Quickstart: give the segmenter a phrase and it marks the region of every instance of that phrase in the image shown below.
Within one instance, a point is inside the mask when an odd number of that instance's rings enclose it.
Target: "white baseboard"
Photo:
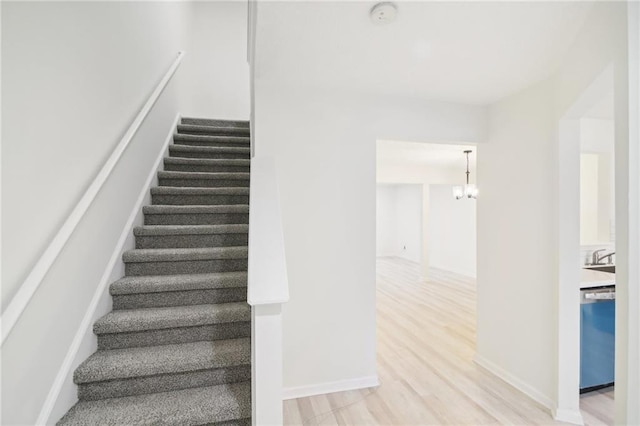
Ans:
[[[498,366],[492,362],[482,357],[476,353],[474,360],[476,364],[503,380],[523,393],[549,410],[551,415],[555,404],[550,398],[524,381]]]
[[[556,409],[553,410],[553,418],[558,421],[583,426],[584,422],[581,412],[578,410]]]
[[[452,267],[435,265],[429,264],[430,268],[438,269],[441,270],[449,272],[469,278],[473,279],[477,279],[476,272],[477,271],[472,271],[464,269],[450,268]]]
[[[111,301],[108,289],[109,284],[123,275],[123,267],[121,260],[123,252],[133,247],[133,227],[142,223],[142,206],[150,202],[150,188],[157,183],[157,172],[161,166],[181,115],[177,114],[169,133],[140,193],[134,205],[98,285],[95,292],[65,357],[41,410],[36,425],[43,425],[54,424],[77,401],[75,384],[73,382],[73,372],[77,366],[96,350],[97,346],[96,338],[92,331],[92,326],[96,319],[105,314],[111,309]]]
[[[293,399],[311,396],[337,392],[376,387],[380,385],[379,380],[377,375],[358,378],[310,385],[285,388],[283,391],[283,400]]]

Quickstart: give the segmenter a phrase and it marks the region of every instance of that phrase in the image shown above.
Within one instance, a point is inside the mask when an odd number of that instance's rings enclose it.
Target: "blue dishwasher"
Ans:
[[[593,289],[581,290],[581,356],[580,389],[581,393],[613,385],[615,368],[615,285]]]

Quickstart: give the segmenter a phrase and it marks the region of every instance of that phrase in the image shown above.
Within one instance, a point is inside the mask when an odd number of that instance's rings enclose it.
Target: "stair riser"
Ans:
[[[195,172],[207,172],[211,173],[220,172],[225,172],[229,173],[233,172],[250,173],[250,166],[221,165],[209,165],[205,164],[201,165],[191,164],[188,165],[184,164],[170,164],[165,164],[164,169],[166,171]]]
[[[233,420],[223,422],[219,422],[212,424],[202,425],[205,426],[251,426],[252,422],[252,418],[247,418],[243,419]]]
[[[201,129],[185,128],[181,125],[178,125],[177,133],[183,135],[196,135],[219,136],[250,137],[250,129],[248,128],[231,127],[223,128],[224,127],[215,128]]]
[[[228,205],[249,204],[249,195],[193,195],[189,194],[177,195],[153,194],[152,197],[152,203],[155,205]]]
[[[181,118],[181,124],[196,125],[208,126],[217,127],[233,127],[243,129],[249,129],[249,121],[231,121],[211,119],[189,118]]]
[[[114,310],[177,306],[224,303],[245,301],[247,297],[247,287],[238,287],[236,288],[210,289],[151,293],[143,293],[112,296]]]
[[[184,235],[148,236],[136,236],[136,249],[159,248],[196,248],[213,247],[246,246],[248,243],[248,234],[244,233],[230,233],[226,234],[206,234]]]
[[[136,347],[152,346],[203,341],[230,339],[245,337],[250,337],[251,333],[251,321],[245,322],[236,322],[188,327],[183,327],[155,330],[106,334],[102,334],[98,335],[98,349],[103,350]]]
[[[146,225],[200,225],[223,224],[249,224],[249,214],[243,214],[225,213],[223,214],[149,214],[145,215],[144,221]]]
[[[80,400],[93,400],[171,391],[183,389],[216,385],[251,380],[251,365],[243,365],[233,367],[194,371],[185,373],[165,374],[143,377],[87,383],[78,385],[78,396]]]
[[[220,147],[222,148],[227,147],[250,148],[250,143],[246,141],[228,140],[224,140],[210,141],[184,140],[174,140],[174,145],[192,146],[211,147]]]
[[[178,187],[249,187],[249,179],[191,179],[159,178],[159,186]]]
[[[175,141],[174,145],[190,146],[197,147],[207,147],[230,148],[249,148],[249,144],[242,142],[223,142],[217,141],[213,142],[205,141]],[[211,157],[214,158],[226,158],[224,157]],[[176,155],[171,155],[172,157],[176,157]]]
[[[171,150],[170,146],[170,156],[176,158],[194,158],[217,159],[250,159],[250,152],[208,152],[186,151],[177,151]]]
[[[130,276],[155,275],[166,275],[189,274],[217,272],[247,271],[247,258],[244,259],[212,259],[204,260],[182,261],[150,262],[129,262],[125,264],[125,275]]]

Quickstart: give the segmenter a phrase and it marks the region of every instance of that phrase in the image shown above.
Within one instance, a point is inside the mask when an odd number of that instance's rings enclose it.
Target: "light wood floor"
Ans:
[[[375,388],[308,397],[284,402],[285,425],[541,425],[557,424],[545,409],[512,387],[476,365],[473,361],[475,346],[475,313],[476,293],[474,280],[443,271],[434,270],[430,281],[420,281],[418,264],[397,258],[379,258],[377,264],[377,304],[378,372],[381,385]],[[612,392],[602,392],[583,399],[586,423],[590,425],[612,424]]]

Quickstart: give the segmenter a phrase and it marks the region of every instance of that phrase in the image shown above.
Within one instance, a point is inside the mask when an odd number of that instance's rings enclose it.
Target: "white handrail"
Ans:
[[[157,86],[103,166],[77,204],[37,262],[3,313],[0,319],[1,337],[0,345],[3,344],[22,314],[44,278],[87,210],[97,195],[136,133],[179,66],[186,52],[180,51],[171,66]]]

